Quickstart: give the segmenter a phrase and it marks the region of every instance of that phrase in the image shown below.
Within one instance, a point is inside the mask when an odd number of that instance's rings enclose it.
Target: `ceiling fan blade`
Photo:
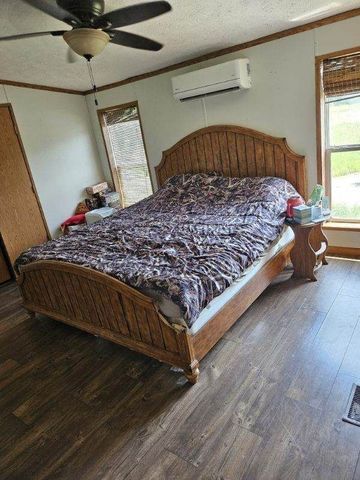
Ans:
[[[107,13],[95,19],[94,24],[95,27],[105,28],[108,27],[117,28],[141,22],[150,19],[168,12],[172,9],[171,5],[166,1],[155,1],[153,2],[143,3],[115,10]]]
[[[120,45],[143,50],[157,51],[161,49],[163,45],[153,40],[131,33],[122,31],[112,30],[105,30],[110,35],[111,39],[110,42]]]
[[[70,25],[74,25],[81,24],[81,21],[74,15],[56,4],[55,1],[47,0],[21,0],[25,3],[53,17]]]
[[[67,31],[49,31],[45,32],[37,32],[24,34],[20,34],[4,37],[0,37],[0,41],[16,40],[19,39],[35,37],[51,35],[52,36],[61,36]]]

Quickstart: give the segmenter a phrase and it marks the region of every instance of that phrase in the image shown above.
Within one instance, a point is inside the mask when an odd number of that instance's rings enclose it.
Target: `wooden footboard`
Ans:
[[[269,260],[253,278],[210,320],[193,336],[186,327],[171,324],[162,316],[153,300],[127,285],[107,275],[91,269],[63,262],[53,261],[38,261],[22,267],[18,281],[23,297],[23,305],[28,311],[41,313],[154,358],[158,360],[183,369],[186,376],[191,383],[196,383],[199,375],[198,363],[264,290],[269,284],[283,269],[287,263],[293,243],[290,243]]]
[[[41,313],[144,354],[183,369],[186,376],[194,384],[197,380],[199,372],[192,345],[192,338],[185,327],[170,324],[160,313],[152,299],[142,294],[133,288],[105,274],[77,265],[56,261],[37,261],[22,267],[18,282],[23,298],[24,307],[31,312]]]

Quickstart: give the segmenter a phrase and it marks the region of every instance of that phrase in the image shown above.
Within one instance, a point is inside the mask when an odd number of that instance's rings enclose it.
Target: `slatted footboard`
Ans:
[[[181,368],[190,382],[196,383],[199,374],[198,363],[194,355],[192,339],[185,327],[170,324],[159,312],[153,300],[127,285],[105,274],[77,265],[56,261],[38,261],[21,267],[18,283],[22,293],[24,307],[29,311],[43,314],[136,351]]]

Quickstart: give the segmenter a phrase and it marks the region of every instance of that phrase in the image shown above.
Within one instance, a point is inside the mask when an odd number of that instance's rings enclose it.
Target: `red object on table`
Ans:
[[[293,207],[301,205],[305,203],[303,199],[299,196],[289,198],[287,202],[287,217],[292,218],[293,216]]]

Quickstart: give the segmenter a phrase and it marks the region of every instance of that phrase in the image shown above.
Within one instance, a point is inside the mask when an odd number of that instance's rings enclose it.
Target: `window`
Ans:
[[[328,174],[326,176],[327,182],[327,191],[330,192],[333,218],[338,220],[351,221],[360,221],[360,96],[349,99],[345,97],[339,97],[331,101],[326,104],[327,133],[326,152],[326,163]]]
[[[145,149],[137,103],[132,103],[99,111],[99,117],[102,128],[115,188],[120,193],[122,206],[127,207],[145,198],[153,193],[151,181]]]
[[[360,222],[360,53],[346,56],[324,60],[323,67],[324,113],[325,145],[324,157],[325,177],[325,185],[326,191],[330,198],[333,220],[340,222]]]

